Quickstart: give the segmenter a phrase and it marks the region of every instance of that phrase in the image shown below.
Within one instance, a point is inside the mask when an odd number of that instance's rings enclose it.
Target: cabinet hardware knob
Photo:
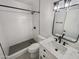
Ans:
[[[58,40],[56,37],[55,39],[56,43]]]
[[[45,55],[42,56],[45,57]]]
[[[55,49],[55,51],[58,51],[58,49]]]
[[[46,52],[45,48],[43,51]]]
[[[66,42],[63,42],[64,47],[66,44]]]
[[[33,29],[36,29],[36,27],[33,27]]]

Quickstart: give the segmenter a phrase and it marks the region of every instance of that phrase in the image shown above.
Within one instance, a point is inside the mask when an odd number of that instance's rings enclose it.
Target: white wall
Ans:
[[[8,47],[16,44],[29,39],[33,38],[33,37],[32,33],[33,35],[32,30],[32,17],[31,13],[18,10],[12,10],[14,9],[0,7],[0,40],[1,38],[0,42],[4,43],[2,44],[5,50],[5,53],[7,53],[8,49]],[[11,1],[9,0],[5,1],[7,0],[3,1],[5,0],[0,0],[0,4],[3,4],[13,6],[24,8],[28,9],[32,9],[32,7],[26,4],[26,5],[23,4],[16,1]]]
[[[52,26],[53,22],[53,1],[51,0],[40,0],[40,34],[45,37],[48,37],[52,35],[52,28],[53,24]]]
[[[36,27],[36,29],[33,29],[34,39],[37,41],[39,41],[37,37],[38,37],[40,28],[39,29],[40,25],[39,27],[40,23],[40,14],[38,13],[34,13],[33,16],[33,27]],[[39,8],[40,4],[39,6],[40,0],[33,0],[33,4],[32,7],[34,11],[40,11],[40,6]]]
[[[1,22],[0,25],[0,42],[2,46],[3,47],[6,54],[8,54],[8,41],[7,41],[3,30],[2,27]],[[1,52],[0,51],[0,53],[1,53]]]
[[[39,26],[40,28],[39,23],[40,19],[39,16],[40,14],[39,13],[35,13],[34,15],[33,13],[33,27],[36,27],[36,29],[33,29],[34,38],[37,42],[38,41],[37,37],[38,37],[40,31],[38,30],[40,29]]]
[[[33,5],[32,6],[34,11],[39,11],[40,10],[39,5],[40,7],[39,2],[40,4],[40,0],[33,0]]]

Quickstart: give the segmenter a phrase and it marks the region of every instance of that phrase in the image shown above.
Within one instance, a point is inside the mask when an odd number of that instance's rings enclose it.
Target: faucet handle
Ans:
[[[66,42],[63,42],[64,47],[65,46],[70,44]]]
[[[61,43],[61,39],[60,38],[59,43]]]
[[[56,43],[58,40],[56,37],[55,39]]]
[[[67,31],[64,30],[61,37],[63,38],[65,36],[65,32]]]
[[[65,35],[65,33],[63,33],[61,37],[63,38]]]
[[[64,47],[66,44],[66,42],[63,42]]]

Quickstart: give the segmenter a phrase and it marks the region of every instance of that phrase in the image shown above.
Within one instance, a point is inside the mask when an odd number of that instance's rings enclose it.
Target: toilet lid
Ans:
[[[28,49],[30,52],[34,52],[38,50],[39,48],[39,43],[36,43],[32,44],[32,45],[28,47]]]

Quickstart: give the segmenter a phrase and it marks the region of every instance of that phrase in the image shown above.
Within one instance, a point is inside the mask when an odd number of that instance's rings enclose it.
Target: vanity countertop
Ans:
[[[79,56],[79,53],[78,50],[77,50],[71,47],[68,45],[64,47],[67,47],[67,49],[69,48],[70,50],[72,50],[72,51],[67,51],[65,54],[62,54],[60,52],[56,52],[55,49],[52,49],[52,43],[51,42],[56,40],[54,40],[55,37],[53,36],[40,42],[41,45],[46,48],[50,53],[56,56],[58,59],[69,59],[72,58],[72,59],[78,59],[79,57],[75,58],[75,54],[76,56]],[[72,56],[71,56],[72,53]],[[72,52],[72,51],[74,51]],[[72,56],[74,56],[72,57]],[[60,44],[59,44],[60,45]],[[71,57],[70,57],[71,56]]]

